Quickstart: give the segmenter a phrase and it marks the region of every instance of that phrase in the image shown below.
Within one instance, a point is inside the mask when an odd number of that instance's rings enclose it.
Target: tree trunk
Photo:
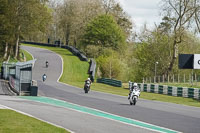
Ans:
[[[8,56],[7,61],[8,63],[10,59],[10,56],[13,50],[12,46],[10,46],[9,52]]]
[[[4,54],[4,58],[6,61],[8,54],[8,43],[6,41],[6,44]]]
[[[74,47],[77,48],[77,43],[75,37],[74,40]]]
[[[19,34],[18,32],[17,37],[15,49],[15,57],[17,60],[19,53],[19,35],[21,27],[19,24],[18,29]]]
[[[180,38],[177,42],[177,35],[175,31],[175,36],[173,44],[173,55],[172,59],[168,68],[168,72],[172,71],[174,64],[177,58],[178,52],[178,44],[182,42],[182,35],[178,37]]]
[[[109,78],[112,79],[112,65],[111,60],[109,64],[110,69],[109,74]]]
[[[70,33],[70,28],[69,24],[67,24],[66,35],[66,45],[69,45],[69,41]]]
[[[168,72],[172,71],[175,61],[177,57],[176,56],[176,51],[177,50],[173,49],[173,56],[171,60],[170,64],[168,68]]]

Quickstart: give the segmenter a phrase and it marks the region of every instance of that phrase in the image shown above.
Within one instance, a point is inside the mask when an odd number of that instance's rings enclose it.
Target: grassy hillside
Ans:
[[[26,61],[33,60],[32,55],[31,57],[31,53],[30,55],[26,50],[22,50],[22,53],[23,51],[25,58],[26,56]]]

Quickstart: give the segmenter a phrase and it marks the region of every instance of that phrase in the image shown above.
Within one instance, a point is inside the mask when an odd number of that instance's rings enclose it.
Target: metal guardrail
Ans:
[[[200,99],[200,90],[199,88],[195,88],[179,87],[169,86],[165,85],[151,84],[146,84],[140,83],[142,84],[138,84],[141,90],[141,91],[155,93],[164,94],[172,96],[183,97],[189,98]]]
[[[89,75],[90,73],[90,78],[92,81],[93,82],[94,82],[96,69],[96,61],[94,59],[90,59],[90,66],[88,72]]]
[[[97,78],[97,83],[102,83],[106,84],[117,87],[122,87],[122,82],[118,80],[106,78],[99,78],[98,80]]]
[[[55,47],[60,47],[66,49],[67,49],[71,52],[76,56],[79,57],[80,60],[83,61],[88,61],[87,57],[76,48],[72,46],[57,44],[52,44],[42,43],[34,42],[22,41],[21,43],[31,44],[36,45],[44,46]]]
[[[32,42],[25,41],[21,41],[21,43],[31,44],[34,45],[47,46],[54,47],[58,47],[60,45],[56,44],[48,44],[44,43]]]

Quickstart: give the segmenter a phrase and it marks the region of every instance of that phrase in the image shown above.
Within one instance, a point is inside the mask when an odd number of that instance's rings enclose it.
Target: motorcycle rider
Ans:
[[[92,83],[92,82],[89,77],[86,81],[85,79],[85,86],[88,82],[90,85],[89,84],[89,88],[90,90],[90,86]]]
[[[133,90],[133,89],[137,89],[135,90],[139,89],[137,82],[136,84],[135,82],[131,88],[130,86],[130,90],[129,94],[128,99],[130,99],[131,94]]]
[[[48,63],[49,65],[48,61],[44,62],[46,63],[46,68],[48,68]]]
[[[42,77],[44,83],[44,81],[45,81],[47,77],[45,73]]]

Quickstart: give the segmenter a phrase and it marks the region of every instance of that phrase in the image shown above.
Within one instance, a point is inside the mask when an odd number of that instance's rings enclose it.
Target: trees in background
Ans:
[[[100,54],[102,50],[106,48],[111,48],[118,51],[124,48],[125,46],[125,38],[124,34],[122,30],[116,22],[112,16],[108,15],[100,15],[94,19],[89,23],[88,24],[86,28],[85,33],[82,38],[82,43],[87,49],[87,46],[93,45],[98,47],[100,52]]]
[[[1,7],[0,5],[1,10],[0,14],[1,20],[0,18],[1,23],[0,27],[1,31],[1,45],[4,49],[4,59],[6,60],[11,55],[15,57],[16,58],[18,58],[19,52],[19,44],[20,40],[27,36],[27,35],[31,33],[40,31],[44,32],[48,23],[50,19],[50,16],[47,10],[47,8],[45,4],[46,0],[41,1],[39,0],[14,0],[16,1],[10,0],[1,0],[0,2]]]
[[[123,54],[126,49],[126,47],[125,34],[112,16],[110,15],[104,14],[106,15],[101,15],[95,18],[89,23],[88,24],[86,28],[85,33],[82,38],[82,42],[81,44],[85,46],[86,52],[90,54],[88,55],[92,57],[96,56],[98,65],[103,77],[116,78],[121,79],[121,74],[123,70],[122,67],[122,63],[120,59],[120,54]]]
[[[57,28],[61,30],[60,35],[61,40],[67,45],[72,45],[76,47],[80,47],[80,41],[81,37],[83,34],[86,26],[88,22],[98,15],[101,14],[102,10],[101,5],[101,1],[99,0],[65,0],[64,3],[58,6],[57,12],[58,20],[57,18],[58,23]]]
[[[131,35],[132,23],[129,16],[125,13],[120,4],[113,0],[65,0],[64,2],[56,7],[56,13],[57,17],[56,30],[57,36],[57,40],[60,39],[63,43],[67,45],[71,45],[77,47],[82,51],[89,57],[97,58],[101,55],[101,59],[105,59],[104,63],[112,62],[108,66],[102,63],[98,65],[102,74],[102,76],[106,76],[114,78],[121,77],[117,69],[123,69],[120,67],[114,67],[118,64],[122,64],[123,56],[126,50],[126,44]],[[113,56],[106,54],[108,50],[112,53],[120,53]],[[111,70],[109,76],[104,74],[107,69]]]
[[[56,13],[57,19],[56,18],[57,24],[56,29],[60,31],[59,35],[57,35],[57,39],[61,39],[66,45],[73,45],[80,48],[82,47],[80,44],[81,39],[85,31],[87,24],[96,17],[103,14],[109,14],[113,16],[118,24],[126,34],[127,39],[130,36],[132,27],[132,22],[131,24],[130,18],[123,10],[119,4],[114,0],[64,0],[64,2],[53,9],[56,9]]]
[[[168,19],[171,23],[171,30],[173,34],[173,40],[172,55],[171,60],[168,66],[168,71],[166,72],[172,71],[174,65],[176,61],[178,53],[179,53],[179,47],[181,47],[181,45],[185,38],[184,39],[185,32],[190,29],[195,29],[194,25],[196,25],[198,32],[200,32],[199,28],[200,22],[200,1],[198,0],[163,0],[163,13],[164,17]]]
[[[136,36],[140,39],[140,43],[132,42],[128,39],[132,36],[132,24],[129,17],[118,3],[114,0],[65,0],[63,4],[60,5],[56,8],[57,20],[56,32],[63,42],[68,45],[72,45],[81,49],[90,57],[93,57],[97,59],[102,76],[128,80],[135,79],[141,82],[143,76],[154,76],[155,62],[159,62],[158,67],[158,73],[167,75],[178,71],[177,64],[177,54],[181,52],[188,53],[196,51],[198,49],[194,49],[198,41],[189,31],[196,29],[195,31],[199,31],[199,4],[198,0],[191,1],[187,0],[163,0],[162,12],[163,18],[162,22],[152,30],[144,29],[144,32]],[[111,24],[105,16],[111,16],[118,30],[107,23],[108,22]],[[123,34],[124,41],[120,41],[119,35],[118,33]],[[116,70],[120,68],[120,72]],[[114,75],[115,71],[118,75]],[[195,42],[192,44],[188,42]]]
[[[134,79],[141,82],[144,76],[145,77],[152,77],[152,81],[155,74],[155,64],[157,67],[157,76],[162,76],[164,75],[166,77],[171,74],[177,74],[179,73],[178,66],[178,60],[175,60],[173,67],[171,71],[169,71],[169,67],[174,54],[173,52],[174,50],[174,33],[163,29],[166,29],[166,27],[170,27],[170,24],[165,22],[165,19],[159,26],[152,31],[150,31],[143,33],[142,38],[142,42],[137,44],[136,47],[135,51],[133,55],[137,60],[137,64],[134,70],[135,75]],[[181,42],[180,44],[179,42],[179,49],[178,53],[190,54],[199,53],[200,49],[199,48],[200,41],[195,35],[190,32],[185,30],[185,32],[181,34],[183,38]],[[158,62],[158,64],[155,63]]]
[[[143,77],[152,77],[152,81],[155,74],[155,63],[158,62],[157,67],[157,75],[164,75],[166,76],[172,74],[178,74],[180,70],[178,70],[178,62],[177,58],[179,53],[191,54],[198,53],[200,49],[199,45],[200,41],[196,34],[199,33],[199,29],[200,3],[198,0],[162,0],[162,11],[163,21],[157,26],[152,30],[146,29],[144,25],[144,31],[139,35],[140,43],[137,44],[132,56],[137,60],[137,64],[133,72],[135,75],[134,79],[141,82]]]
[[[126,42],[131,35],[132,24],[129,17],[123,10],[119,3],[114,0],[64,0],[63,2],[51,1],[48,4],[48,0],[28,0],[14,0],[16,1],[8,0],[0,0],[1,4],[0,8],[1,8],[0,14],[1,22],[0,27],[3,35],[1,36],[1,51],[3,51],[5,61],[10,55],[17,58],[19,53],[19,44],[20,40],[25,40],[43,42],[47,42],[47,38],[52,43],[58,40],[67,45],[71,45],[77,47],[85,53],[86,53],[92,57],[98,58],[102,52],[103,54],[107,53],[102,48],[108,49],[115,53],[119,52],[121,53],[111,57],[107,55],[104,57],[110,60],[116,60],[117,59],[119,63],[123,60],[123,56],[126,49]],[[102,32],[95,36],[94,32],[89,32],[89,28],[93,28],[101,29]],[[111,72],[109,73],[115,73],[114,64],[115,61],[112,61],[111,67],[109,68]],[[107,66],[103,65],[101,65],[106,67],[101,71],[106,70]],[[93,49],[97,51],[92,53]],[[94,40],[92,36],[92,39],[90,35],[94,36]],[[95,19],[99,17],[99,20]],[[97,25],[93,25],[95,22]],[[53,18],[51,22],[51,17]],[[102,25],[104,29],[101,28]]]
[[[141,82],[143,77],[154,76],[155,63],[158,62],[157,67],[157,73],[161,75],[167,75],[178,72],[177,59],[178,53],[199,53],[199,40],[196,35],[200,30],[200,4],[199,0],[162,0],[162,11],[163,21],[153,29],[148,29],[144,26],[143,31],[137,35],[139,42],[135,42],[129,38],[133,37],[133,26],[130,18],[116,0],[65,0],[59,4],[57,0],[52,0],[48,4],[48,0],[14,0],[0,0],[0,56],[6,59],[11,55],[17,58],[19,51],[19,41],[23,39],[42,42],[47,42],[48,37],[53,44],[55,41],[60,40],[63,44],[70,45],[78,48],[88,56],[97,59],[99,75],[100,76],[119,79],[125,81],[132,80]]]

